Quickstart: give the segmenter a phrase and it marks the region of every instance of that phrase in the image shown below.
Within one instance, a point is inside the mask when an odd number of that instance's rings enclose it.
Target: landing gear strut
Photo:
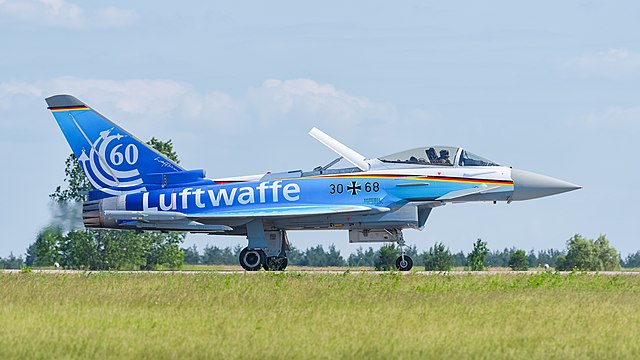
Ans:
[[[400,250],[401,255],[396,259],[396,266],[397,270],[402,271],[410,271],[413,266],[413,261],[410,256],[406,255],[405,254],[404,248],[406,245],[401,231],[400,236],[397,241],[398,246]]]
[[[249,249],[246,247],[240,252],[239,259],[240,265],[247,271],[256,271],[266,264],[267,258],[263,250],[257,249]]]

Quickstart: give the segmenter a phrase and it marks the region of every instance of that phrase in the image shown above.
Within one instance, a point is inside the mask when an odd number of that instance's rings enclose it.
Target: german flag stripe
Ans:
[[[451,182],[466,183],[477,183],[506,186],[513,186],[513,181],[509,180],[481,179],[462,178],[456,177],[432,176],[419,176],[393,174],[383,175],[350,175],[346,176],[342,175],[316,176],[311,178],[321,178],[344,179],[354,178],[369,179],[394,179],[394,178],[406,180],[425,181]]]
[[[70,111],[75,111],[90,110],[90,108],[86,106],[64,106],[62,107],[49,107],[48,109],[53,112]]]

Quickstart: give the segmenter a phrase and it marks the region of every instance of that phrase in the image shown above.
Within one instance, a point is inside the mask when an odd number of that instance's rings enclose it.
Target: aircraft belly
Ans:
[[[406,205],[397,210],[384,213],[365,215],[347,215],[311,216],[305,217],[275,220],[273,223],[276,228],[292,230],[297,229],[336,229],[359,228],[383,228],[388,227],[411,228],[418,228],[419,221],[417,207],[413,205]]]

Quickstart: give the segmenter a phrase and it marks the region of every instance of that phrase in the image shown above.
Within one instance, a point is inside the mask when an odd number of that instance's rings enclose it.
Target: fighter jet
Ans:
[[[288,264],[287,253],[289,246],[287,230],[347,230],[349,242],[396,242],[401,252],[395,264],[399,271],[409,271],[414,263],[405,252],[404,229],[423,229],[432,210],[448,203],[481,202],[511,202],[538,198],[580,189],[578,185],[550,177],[501,165],[459,147],[443,146],[426,146],[376,158],[367,158],[316,128],[308,133],[339,156],[334,161],[307,171],[298,170],[237,177],[207,178],[203,169],[184,169],[71,95],[56,95],[46,99],[47,104],[92,186],[83,205],[83,222],[85,227],[145,231],[170,231],[245,236],[249,242],[239,255],[239,263],[246,271],[267,270],[284,270]],[[334,168],[343,159],[351,165],[345,168]]]

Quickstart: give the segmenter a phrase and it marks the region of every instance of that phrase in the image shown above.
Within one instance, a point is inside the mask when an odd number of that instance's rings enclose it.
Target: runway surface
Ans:
[[[164,270],[156,271],[104,271],[82,270],[76,270],[32,269],[30,273],[59,275],[60,274],[88,274],[97,273],[132,274],[205,274],[209,273],[218,274],[245,274],[250,275],[255,274],[266,273],[262,271],[249,272],[241,270],[184,270],[168,271]],[[394,272],[401,275],[408,275],[412,274],[423,275],[472,275],[476,276],[506,274],[535,274],[544,273],[544,271],[516,271],[494,270],[486,271],[460,271],[438,272],[424,271]],[[380,271],[354,270],[289,270],[280,272],[270,272],[273,273],[285,273],[320,274],[350,274],[354,275],[365,274],[388,274],[392,272]],[[604,271],[600,272],[577,272],[577,274],[602,275],[610,276],[621,275],[640,275],[640,271]],[[16,269],[3,269],[2,272],[7,273],[22,273],[22,270]],[[556,272],[562,275],[568,275],[574,273],[567,271],[565,272]]]

